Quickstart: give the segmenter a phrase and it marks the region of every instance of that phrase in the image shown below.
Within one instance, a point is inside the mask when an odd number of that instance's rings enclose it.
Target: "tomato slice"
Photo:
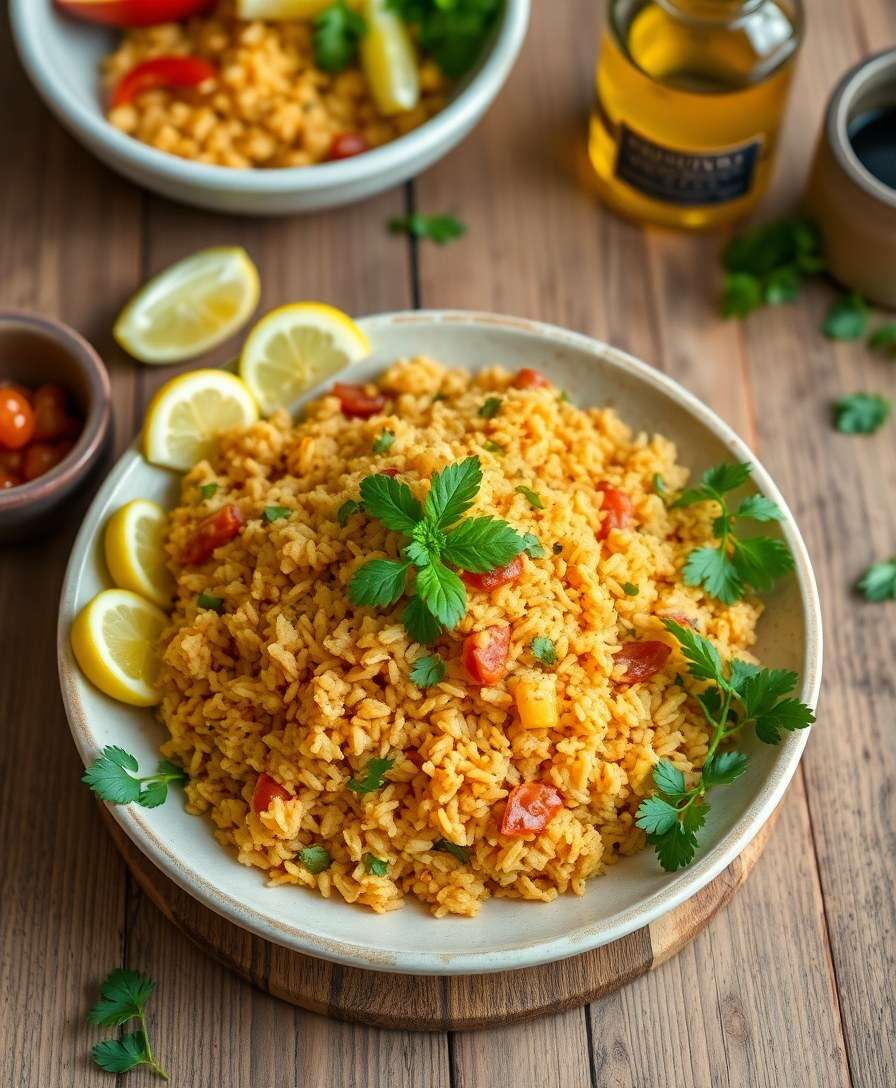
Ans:
[[[120,27],[133,27],[146,26],[186,19],[211,8],[216,0],[55,0],[59,7],[72,16],[96,23]]]
[[[33,437],[35,423],[34,412],[27,398],[12,386],[0,387],[0,447],[9,450],[18,450],[27,444]]]
[[[471,680],[476,683],[488,686],[495,684],[506,675],[511,632],[509,626],[496,626],[469,635],[465,638],[462,649],[462,662]]]
[[[349,158],[370,150],[368,142],[362,134],[357,132],[347,132],[334,135],[328,154],[328,160],[335,161]]]
[[[514,388],[526,390],[530,389],[547,388],[553,384],[550,381],[536,370],[528,368],[523,368],[518,371],[513,380],[512,385]]]
[[[479,573],[464,571],[460,572],[461,577],[466,584],[472,588],[489,592],[499,587],[516,581],[521,575],[523,568],[523,562],[521,556],[516,556],[507,565],[487,572]]]
[[[644,641],[625,644],[614,656],[615,663],[625,666],[625,672],[622,679],[630,684],[648,679],[660,670],[664,665],[671,653],[671,647],[662,641]]]
[[[369,395],[361,385],[338,382],[334,384],[332,392],[339,399],[342,412],[347,418],[359,418],[366,419],[382,411],[385,404],[385,398],[380,394]]]
[[[539,782],[527,782],[516,787],[509,793],[501,824],[501,834],[510,837],[519,838],[543,832],[551,820],[563,807],[563,796],[554,786]]]
[[[124,75],[113,91],[110,104],[114,108],[131,102],[141,94],[149,90],[162,87],[179,88],[194,88],[215,77],[216,69],[202,58],[187,56],[162,56],[151,59],[136,66]]]
[[[629,528],[634,522],[634,509],[631,499],[626,492],[611,486],[603,481],[597,484],[597,490],[603,494],[602,504],[603,518],[602,523],[596,534],[598,540],[605,540],[612,530]]]
[[[291,794],[273,778],[265,773],[261,773],[256,782],[253,793],[252,802],[253,811],[258,814],[267,810],[274,799],[278,797],[285,801],[291,798]]]
[[[231,504],[225,506],[201,521],[196,531],[184,550],[181,562],[185,565],[200,565],[208,560],[216,549],[236,537],[242,529],[244,524],[242,515],[237,507]]]

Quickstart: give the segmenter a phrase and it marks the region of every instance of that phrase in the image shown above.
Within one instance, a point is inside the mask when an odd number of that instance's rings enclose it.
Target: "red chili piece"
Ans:
[[[181,561],[185,565],[201,565],[209,559],[217,548],[236,537],[242,529],[244,524],[243,518],[238,508],[233,505],[227,505],[201,521],[196,531],[184,550]]]
[[[515,388],[524,390],[550,387],[552,383],[536,370],[528,368],[524,368],[519,370],[513,380],[512,385]]]
[[[611,486],[604,481],[597,483],[597,490],[603,494],[602,504],[603,518],[602,523],[596,534],[598,540],[604,540],[613,529],[622,529],[629,528],[634,522],[634,510],[632,502],[627,493]]]
[[[141,63],[125,74],[116,86],[111,96],[111,107],[115,108],[129,103],[146,91],[162,87],[175,88],[194,88],[215,77],[216,69],[206,61],[197,57],[185,56],[160,56]]]
[[[506,675],[510,640],[510,628],[506,626],[496,626],[469,635],[465,638],[462,649],[462,662],[471,680],[476,683],[488,686],[495,684]]]
[[[385,398],[380,394],[369,395],[363,386],[338,382],[334,384],[332,392],[339,399],[342,412],[347,418],[359,418],[366,419],[382,411],[385,404]]]
[[[379,474],[391,477],[395,477],[399,474],[399,470],[394,467],[389,467],[381,469]]]
[[[274,799],[278,797],[286,801],[291,797],[290,793],[274,779],[265,773],[261,773],[256,782],[253,794],[252,803],[253,810],[257,815],[267,810]]]
[[[337,133],[333,138],[328,155],[330,162],[349,158],[370,150],[369,145],[363,134],[356,132]]]
[[[671,647],[662,641],[644,641],[626,644],[614,656],[615,663],[625,666],[625,672],[622,679],[630,684],[649,679],[663,667],[671,652]]]
[[[523,568],[523,562],[521,556],[516,556],[507,565],[488,572],[479,573],[464,571],[460,572],[461,577],[466,584],[472,588],[489,592],[499,587],[516,581],[521,575]]]
[[[509,794],[501,825],[501,834],[510,837],[519,838],[543,832],[551,820],[563,807],[563,797],[554,786],[539,782],[528,782],[515,787]]]

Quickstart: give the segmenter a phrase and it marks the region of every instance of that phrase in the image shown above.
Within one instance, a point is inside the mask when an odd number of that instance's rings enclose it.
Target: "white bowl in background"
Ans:
[[[606,875],[589,881],[584,896],[565,895],[548,904],[500,898],[487,900],[476,918],[436,918],[410,897],[402,910],[382,915],[293,886],[268,887],[260,870],[244,867],[214,839],[209,821],[185,813],[179,789],[159,809],[109,805],[110,813],[142,852],[179,886],[234,923],[285,947],[361,968],[423,974],[462,974],[506,970],[544,963],[593,949],[642,927],[697,893],[746,847],[775,809],[796,769],[809,733],[789,733],[778,747],[745,741],[752,760],[747,772],[715,798],[694,863],[678,873],[663,873],[650,849],[620,860]],[[372,356],[338,375],[341,380],[364,381],[396,359],[422,353],[449,364],[474,370],[493,364],[539,369],[581,406],[612,405],[636,430],[659,431],[676,442],[680,461],[697,473],[723,460],[752,461],[754,485],[785,511],[780,531],[795,557],[795,569],[766,598],[755,653],[769,666],[795,669],[801,676],[800,699],[814,707],[819,693],[822,659],[822,629],[816,584],[807,551],[794,520],[775,484],[742,440],[706,406],[674,381],[625,353],[573,332],[520,319],[464,312],[426,311],[375,316],[359,322],[372,342]],[[136,755],[142,768],[153,768],[166,732],[151,711],[128,707],[104,696],[82,676],[70,650],[69,635],[72,619],[95,593],[112,585],[103,560],[102,531],[109,516],[124,503],[141,496],[171,507],[178,500],[180,477],[146,463],[135,444],[118,462],[89,509],[72,551],[62,592],[58,634],[59,667],[64,702],[75,742],[86,765],[108,744],[117,744]],[[329,382],[302,399],[317,396]]]
[[[442,157],[467,135],[493,102],[508,76],[523,43],[529,19],[530,0],[507,0],[478,66],[459,83],[447,107],[417,129],[384,146],[342,161],[295,168],[235,169],[194,162],[161,152],[120,132],[103,117],[98,66],[101,58],[115,47],[116,31],[66,17],[50,0],[10,0],[12,29],[19,54],[30,79],[48,106],[77,139],[105,163],[134,182],[174,200],[217,211],[256,215],[284,214],[313,211],[361,200],[412,178]]]

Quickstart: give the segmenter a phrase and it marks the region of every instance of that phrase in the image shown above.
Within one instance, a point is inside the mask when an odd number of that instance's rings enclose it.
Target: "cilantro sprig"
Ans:
[[[834,403],[834,423],[837,430],[845,434],[871,434],[878,430],[888,419],[891,411],[891,405],[888,399],[878,394],[858,392],[839,399]]]
[[[316,66],[328,73],[340,72],[353,63],[357,55],[359,42],[366,30],[366,22],[362,16],[347,5],[344,0],[337,0],[317,15],[314,20],[312,42]]]
[[[860,580],[857,587],[868,601],[881,602],[889,599],[896,600],[896,555],[889,560],[876,562],[869,567]]]
[[[394,766],[394,760],[389,758],[374,757],[368,762],[357,778],[351,777],[346,784],[349,790],[361,794],[365,794],[377,791],[385,785],[385,775]]]
[[[403,217],[395,217],[389,220],[388,226],[391,233],[395,234],[402,233],[416,239],[430,240],[438,245],[443,246],[462,237],[466,232],[466,225],[454,216],[447,214],[435,214],[413,213]]]
[[[535,538],[519,534],[507,523],[491,516],[463,517],[474,503],[483,479],[479,457],[473,456],[433,473],[425,503],[421,504],[406,483],[384,474],[368,476],[360,483],[360,496],[367,514],[403,537],[402,559],[371,559],[354,573],[347,588],[350,601],[359,606],[392,607],[406,594],[412,572],[414,577],[413,590],[402,615],[404,626],[413,640],[423,645],[431,644],[444,629],[454,629],[465,614],[467,603],[466,588],[454,568],[482,574],[508,564],[517,554],[540,546]]]
[[[501,7],[502,0],[389,0],[390,6],[415,28],[421,49],[432,58],[445,74],[451,78],[459,77],[474,66],[480,55],[486,38]]]
[[[86,770],[81,780],[100,798],[114,804],[126,804],[134,802],[146,808],[153,808],[163,804],[167,797],[169,784],[185,783],[189,780],[186,771],[166,759],[159,762],[155,774],[137,778],[138,762],[134,756],[117,746],[106,746],[101,755]]]
[[[672,620],[665,620],[665,628],[675,636],[688,663],[689,676],[708,685],[695,695],[712,730],[705,760],[697,782],[688,788],[683,772],[667,761],[660,761],[653,773],[654,794],[641,802],[636,815],[636,825],[645,831],[664,871],[676,871],[692,862],[698,846],[697,832],[703,827],[710,808],[705,798],[713,788],[733,782],[748,768],[747,754],[734,750],[719,751],[720,745],[752,726],[758,739],[768,744],[778,744],[784,733],[808,727],[816,720],[811,709],[790,694],[799,680],[795,672],[778,669],[762,669],[735,658],[725,665],[712,642]]]
[[[710,595],[729,605],[742,598],[747,590],[764,591],[771,589],[778,578],[793,568],[794,560],[786,544],[780,540],[764,536],[741,537],[737,534],[738,522],[745,520],[760,522],[780,521],[784,514],[775,503],[760,494],[749,495],[732,511],[724,495],[741,487],[750,477],[752,469],[750,463],[723,463],[704,471],[699,487],[687,489],[671,504],[671,508],[687,507],[699,502],[713,501],[721,508],[713,523],[713,533],[720,543],[695,549],[688,555],[683,572],[684,582],[690,586],[700,586]]]
[[[822,253],[820,232],[812,222],[798,218],[784,218],[758,227],[733,239],[725,249],[722,259],[725,270],[724,286],[721,307],[723,316],[742,318],[765,304],[776,305],[793,301],[797,298],[804,279],[824,271],[826,266]]]
[[[155,988],[155,983],[147,977],[129,969],[117,969],[108,976],[100,987],[100,999],[88,1013],[87,1018],[90,1024],[116,1028],[134,1019],[139,1020],[139,1029],[118,1039],[108,1039],[97,1044],[91,1049],[94,1063],[105,1071],[118,1074],[126,1072],[145,1064],[153,1073],[167,1081],[169,1076],[156,1060],[149,1040],[145,1006]]]

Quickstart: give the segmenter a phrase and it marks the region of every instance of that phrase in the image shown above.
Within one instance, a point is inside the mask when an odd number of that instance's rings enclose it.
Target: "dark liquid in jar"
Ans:
[[[861,115],[850,124],[848,132],[850,142],[856,155],[866,170],[888,187],[896,190],[896,105],[873,109]]]

